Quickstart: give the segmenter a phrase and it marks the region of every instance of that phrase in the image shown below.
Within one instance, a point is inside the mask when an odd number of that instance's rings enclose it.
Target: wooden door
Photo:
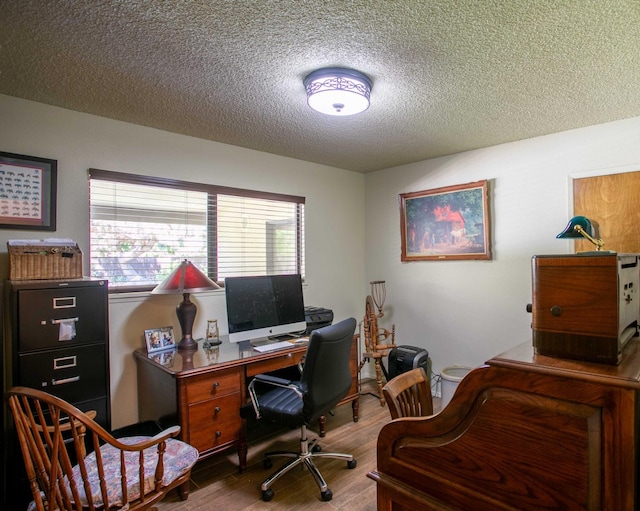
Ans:
[[[615,251],[619,253],[640,253],[640,171],[575,179],[573,183],[574,203],[574,215],[584,215],[599,225],[599,237],[603,239],[605,244],[603,249]],[[576,252],[594,250],[594,246],[586,240],[577,240],[575,246]]]

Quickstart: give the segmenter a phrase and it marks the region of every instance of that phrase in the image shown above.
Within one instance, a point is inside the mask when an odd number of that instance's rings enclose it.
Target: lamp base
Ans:
[[[183,293],[183,301],[177,306],[176,311],[182,332],[182,338],[177,347],[181,350],[195,350],[199,347],[192,336],[192,329],[197,310],[196,305],[190,301],[189,293]]]
[[[180,350],[196,350],[198,349],[198,345],[196,341],[190,335],[182,338],[176,347]]]

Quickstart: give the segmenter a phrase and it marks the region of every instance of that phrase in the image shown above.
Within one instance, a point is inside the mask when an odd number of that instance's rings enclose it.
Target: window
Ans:
[[[108,279],[111,288],[150,289],[160,282],[186,257],[218,282],[230,276],[299,273],[304,274],[304,198],[284,195],[90,169],[90,269],[92,277]]]

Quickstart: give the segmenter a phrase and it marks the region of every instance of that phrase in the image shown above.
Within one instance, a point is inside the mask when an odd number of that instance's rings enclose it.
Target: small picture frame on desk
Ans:
[[[145,330],[145,340],[148,354],[150,353],[172,349],[176,347],[173,327],[167,325],[167,327]]]

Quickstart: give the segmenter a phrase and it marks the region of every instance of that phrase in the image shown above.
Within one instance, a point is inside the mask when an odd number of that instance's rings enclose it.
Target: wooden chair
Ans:
[[[389,409],[392,419],[403,417],[416,417],[433,415],[433,403],[429,379],[425,371],[421,366],[412,370],[399,374],[388,382],[383,388],[383,394]]]
[[[86,427],[81,423],[75,419],[59,425],[60,432],[64,434],[72,429],[76,429],[80,441],[78,448],[78,457],[83,458],[86,456],[86,445],[85,441],[86,431]],[[89,410],[83,413],[85,413],[87,417],[93,420],[97,415],[97,410]],[[50,426],[52,425],[46,427],[47,431],[51,434],[55,433],[56,426]],[[44,431],[41,425],[37,424],[36,428],[38,432]]]
[[[173,438],[181,431],[178,426],[171,427],[153,437],[132,437],[116,439],[89,416],[65,401],[42,391],[23,387],[14,387],[6,394],[13,417],[15,429],[22,453],[33,501],[30,508],[39,511],[101,509],[107,510],[124,509],[131,511],[149,509],[163,498],[168,491],[178,487],[183,500],[187,498],[191,469],[198,458],[198,451],[191,446]]]

